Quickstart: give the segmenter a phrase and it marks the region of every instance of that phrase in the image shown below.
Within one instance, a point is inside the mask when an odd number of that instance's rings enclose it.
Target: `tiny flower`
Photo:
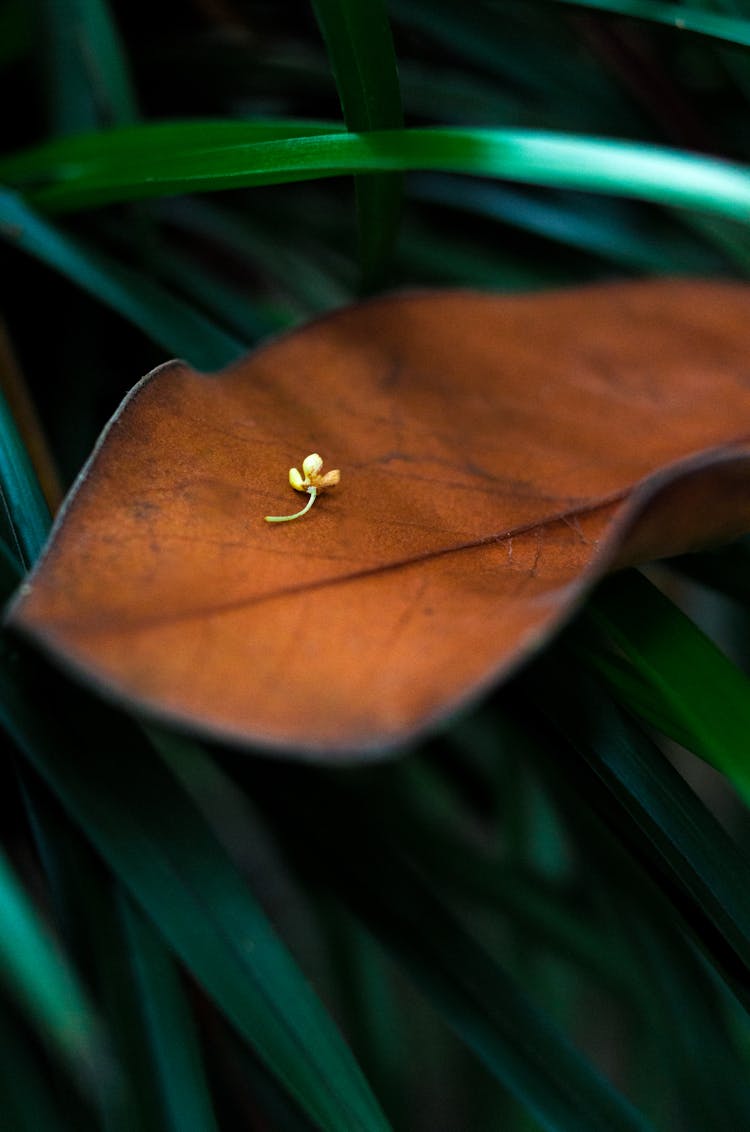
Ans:
[[[310,509],[319,491],[337,485],[340,480],[340,472],[338,468],[322,475],[323,461],[319,454],[313,453],[306,457],[302,466],[302,474],[295,466],[289,470],[289,483],[295,490],[308,493],[311,497],[305,507],[297,513],[286,516],[265,516],[265,520],[269,522],[280,522],[292,520],[302,516]]]
[[[313,453],[303,460],[303,474],[295,467],[290,469],[289,480],[292,487],[298,491],[308,491],[312,487],[322,489],[336,485],[340,480],[340,470],[333,470],[321,476],[323,461],[319,454]]]

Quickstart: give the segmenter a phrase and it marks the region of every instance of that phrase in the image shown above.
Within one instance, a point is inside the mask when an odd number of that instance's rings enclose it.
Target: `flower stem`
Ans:
[[[270,522],[284,522],[296,519],[307,513],[315,500],[317,493],[316,487],[312,486],[307,489],[310,497],[305,507],[296,513],[284,516],[265,516],[265,521]]]

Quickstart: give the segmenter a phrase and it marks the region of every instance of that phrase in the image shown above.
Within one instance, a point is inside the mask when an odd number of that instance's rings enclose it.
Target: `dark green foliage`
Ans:
[[[744,542],[674,562],[653,581],[632,573],[611,579],[541,662],[428,743],[385,765],[334,771],[197,745],[169,732],[150,732],[65,680],[7,636],[0,661],[0,717],[8,754],[0,768],[3,828],[0,856],[0,1112],[10,1132],[212,1132],[237,1129],[445,1132],[494,1130],[728,1132],[750,1126],[750,933],[748,683],[738,664],[750,656],[748,549]],[[3,317],[53,455],[70,484],[122,394],[167,352],[211,370],[278,330],[383,286],[446,285],[525,289],[642,274],[748,275],[750,20],[737,3],[670,4],[648,0],[532,0],[261,3],[132,6],[96,0],[0,2],[0,82],[8,125],[0,157]],[[22,427],[0,392],[0,583],[7,599],[41,550],[50,522]]]

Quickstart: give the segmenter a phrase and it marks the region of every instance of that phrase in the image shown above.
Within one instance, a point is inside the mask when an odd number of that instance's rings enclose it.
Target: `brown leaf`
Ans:
[[[687,550],[750,529],[750,290],[739,285],[655,281],[511,298],[469,293],[429,293],[380,299],[348,309],[281,339],[215,376],[200,376],[179,362],[164,365],[139,383],[110,425],[68,501],[41,562],[11,609],[11,622],[96,685],[135,706],[223,738],[291,748],[319,757],[383,748],[415,734],[512,670],[548,639],[601,574],[614,566]],[[306,499],[290,489],[287,470],[315,451],[342,473],[340,485],[322,495],[301,520],[269,526],[262,516],[295,512]]]

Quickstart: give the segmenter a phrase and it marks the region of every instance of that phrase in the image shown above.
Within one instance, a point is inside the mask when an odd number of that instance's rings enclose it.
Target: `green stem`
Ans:
[[[285,516],[265,516],[266,522],[284,522],[299,518],[308,512],[312,505],[316,497],[317,493],[316,487],[312,486],[307,488],[310,498],[305,507],[296,513]]]

